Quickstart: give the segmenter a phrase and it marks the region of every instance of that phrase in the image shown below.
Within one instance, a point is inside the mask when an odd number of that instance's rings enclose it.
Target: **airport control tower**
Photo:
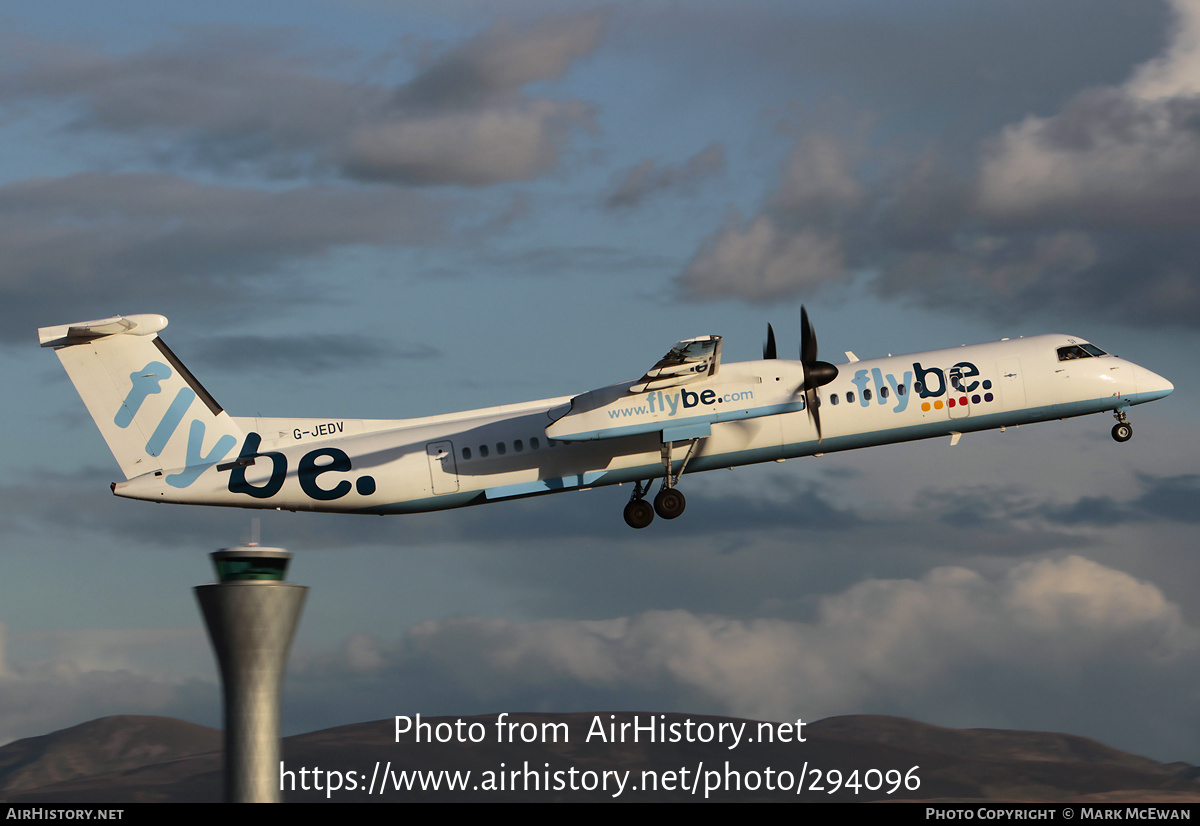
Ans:
[[[288,653],[308,588],[283,582],[291,554],[283,549],[249,545],[219,550],[211,554],[219,581],[194,588],[219,664],[223,682],[225,735],[224,772],[226,802],[280,802],[280,703],[282,678]]]

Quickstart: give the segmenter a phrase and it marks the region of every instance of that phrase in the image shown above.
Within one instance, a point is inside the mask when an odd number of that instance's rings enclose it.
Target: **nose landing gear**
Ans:
[[[1112,429],[1111,434],[1114,440],[1120,443],[1126,442],[1130,440],[1132,436],[1132,426],[1127,422],[1125,410],[1116,410],[1114,416],[1118,422]]]

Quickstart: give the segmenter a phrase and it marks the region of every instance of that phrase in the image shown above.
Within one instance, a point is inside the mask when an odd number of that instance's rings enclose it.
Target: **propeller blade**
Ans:
[[[776,340],[772,325],[768,324],[767,340],[764,344],[763,351],[763,359],[777,359]]]
[[[818,444],[822,441],[823,437],[820,420],[818,398],[814,388],[809,388],[805,390],[806,402],[806,408],[815,425],[818,435]]]
[[[816,361],[817,357],[817,341],[815,333],[809,321],[806,309],[802,304],[801,315],[801,329],[800,360],[805,363]]]

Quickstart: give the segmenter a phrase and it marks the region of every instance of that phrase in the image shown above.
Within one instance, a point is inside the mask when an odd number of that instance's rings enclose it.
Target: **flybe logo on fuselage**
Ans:
[[[962,361],[945,370],[938,367],[924,367],[920,362],[913,362],[911,371],[905,371],[900,379],[893,373],[884,373],[880,368],[858,369],[850,381],[857,389],[857,401],[861,407],[869,407],[873,402],[882,405],[893,403],[892,412],[901,413],[908,407],[910,395],[914,393],[922,399],[921,410],[926,411],[971,403],[975,404],[994,401],[990,379],[979,379],[980,371],[973,363]]]

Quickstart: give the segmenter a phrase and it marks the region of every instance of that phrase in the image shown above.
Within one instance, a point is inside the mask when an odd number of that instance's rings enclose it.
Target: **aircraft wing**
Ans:
[[[710,335],[680,341],[645,374],[628,389],[632,393],[640,393],[678,386],[716,375],[719,369],[722,340],[720,336]]]

